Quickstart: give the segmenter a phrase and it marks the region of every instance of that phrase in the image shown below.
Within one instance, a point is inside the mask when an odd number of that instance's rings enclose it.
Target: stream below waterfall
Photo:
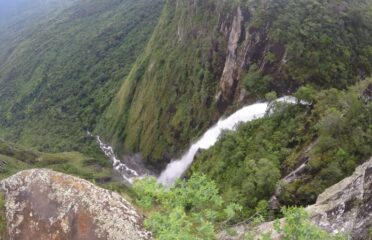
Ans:
[[[265,102],[263,103],[257,103],[243,107],[228,117],[226,118],[222,118],[213,126],[209,129],[194,143],[189,148],[180,159],[172,160],[163,171],[158,178],[159,182],[166,186],[170,186],[179,178],[183,175],[190,166],[199,150],[204,149],[202,150],[208,149],[214,145],[223,131],[227,130],[234,131],[240,123],[244,123],[264,117],[270,110],[271,103]],[[96,135],[96,139],[101,149],[104,153],[112,162],[114,170],[118,172],[128,184],[132,184],[134,179],[142,177],[151,174],[145,167],[138,164],[138,159],[131,157],[127,159],[123,162],[117,158],[112,147],[102,141],[100,137]],[[287,96],[278,99],[274,102],[280,102],[294,104],[298,101],[295,97]]]

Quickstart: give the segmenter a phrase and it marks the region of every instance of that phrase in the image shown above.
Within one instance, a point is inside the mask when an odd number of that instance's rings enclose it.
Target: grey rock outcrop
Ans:
[[[370,239],[369,234],[369,230],[372,226],[372,158],[357,168],[353,174],[327,189],[323,193],[319,195],[316,203],[306,208],[311,217],[312,222],[331,233],[343,233],[349,235],[355,240],[365,240]],[[237,234],[234,236],[229,236],[225,231],[220,233],[219,239],[224,240],[233,240],[244,239],[244,233],[248,231],[253,231],[261,234],[270,232],[273,239],[280,239],[280,237],[274,230],[274,222],[266,222],[254,229],[244,224],[235,227]],[[281,219],[282,224],[285,224],[285,219]]]
[[[337,232],[350,233],[353,239],[368,239],[368,230],[372,225],[372,157],[370,160],[357,168],[352,176],[346,178],[337,184],[324,191],[318,198],[316,204],[307,208],[308,212],[311,214],[313,222],[328,231],[336,233]]]
[[[221,34],[225,35],[227,40],[227,47],[225,63],[219,82],[219,88],[216,97],[220,106],[228,105],[235,102],[240,102],[249,97],[249,93],[244,86],[243,79],[251,66],[256,64],[260,73],[264,75],[270,74],[275,79],[282,79],[283,71],[283,67],[286,63],[286,50],[284,45],[272,41],[268,35],[268,30],[270,23],[266,23],[264,27],[258,28],[250,26],[251,12],[254,12],[254,9],[248,9],[242,6],[238,6],[235,11],[230,14],[220,14],[220,30]],[[283,81],[275,81],[275,88],[280,92],[289,85],[281,86]],[[276,57],[273,62],[268,61],[265,57],[269,51]]]
[[[84,180],[67,175],[44,169],[38,170],[29,170],[21,172],[11,177],[0,182],[0,191],[4,191],[6,198],[6,204],[5,202],[7,225],[7,234],[9,239],[20,240],[36,239],[41,240],[59,240],[68,239],[93,240],[100,239],[125,240],[152,239],[151,234],[142,228],[142,216],[135,210],[133,206],[119,195],[115,193],[100,188]]]

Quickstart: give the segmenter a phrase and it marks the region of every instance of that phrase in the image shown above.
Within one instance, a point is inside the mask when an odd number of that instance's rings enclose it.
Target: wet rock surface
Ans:
[[[36,240],[62,240],[67,239],[72,240],[76,239],[85,240],[111,239],[115,240],[124,239],[130,240],[145,239],[151,239],[151,234],[142,228],[142,217],[127,201],[117,194],[100,188],[84,180],[67,175],[48,170],[42,169],[24,171],[0,182],[0,190],[5,193],[6,199],[7,238],[17,240]]]

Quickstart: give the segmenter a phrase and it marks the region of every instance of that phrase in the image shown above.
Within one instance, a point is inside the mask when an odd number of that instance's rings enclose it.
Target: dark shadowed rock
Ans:
[[[130,203],[117,194],[100,188],[84,180],[67,175],[48,170],[42,169],[24,171],[0,182],[0,190],[5,192],[6,198],[6,208],[7,232],[9,239],[20,240],[65,240],[78,240],[118,239],[127,240],[151,239],[151,234],[142,228],[142,218]]]

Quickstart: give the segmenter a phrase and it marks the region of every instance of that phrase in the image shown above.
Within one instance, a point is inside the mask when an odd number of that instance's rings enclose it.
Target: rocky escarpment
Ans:
[[[233,102],[241,102],[252,94],[243,85],[243,80],[248,70],[253,64],[257,65],[259,72],[265,74],[269,74],[276,79],[281,79],[283,74],[283,66],[285,65],[286,51],[284,45],[271,40],[268,34],[269,22],[264,26],[260,28],[252,26],[251,17],[253,10],[246,7],[238,6],[233,13],[233,21],[229,20],[229,16],[221,15],[219,22],[221,23],[220,30],[221,34],[228,36],[227,51],[224,69],[220,78],[219,89],[217,94],[217,98],[220,106],[224,107]],[[288,90],[291,86],[287,83],[280,83],[276,81],[273,88],[280,92],[284,89]],[[273,60],[268,60],[266,57],[268,53],[273,54]],[[286,86],[281,86],[280,84],[286,84]]]
[[[7,231],[7,238],[17,240],[37,239],[42,240],[47,240],[78,239],[82,240],[109,239],[125,239],[129,240],[146,239],[151,239],[151,234],[142,228],[142,217],[127,201],[117,194],[97,187],[87,181],[70,176],[48,170],[30,170],[21,172],[11,177],[0,182],[0,190],[4,192],[6,197],[5,207],[6,209]]]
[[[342,233],[350,235],[354,240],[361,240],[370,239],[369,230],[372,226],[372,158],[357,168],[353,174],[347,178],[327,189],[323,193],[319,195],[316,204],[310,206],[306,208],[310,215],[313,223],[331,233]],[[243,239],[244,233],[253,229],[245,225],[235,226],[235,228],[238,234],[233,237],[229,236],[226,232],[221,233],[219,239],[228,240],[239,239]],[[257,227],[255,231],[260,234],[270,232],[275,239],[281,239],[273,230],[274,228],[274,222],[268,222]]]

